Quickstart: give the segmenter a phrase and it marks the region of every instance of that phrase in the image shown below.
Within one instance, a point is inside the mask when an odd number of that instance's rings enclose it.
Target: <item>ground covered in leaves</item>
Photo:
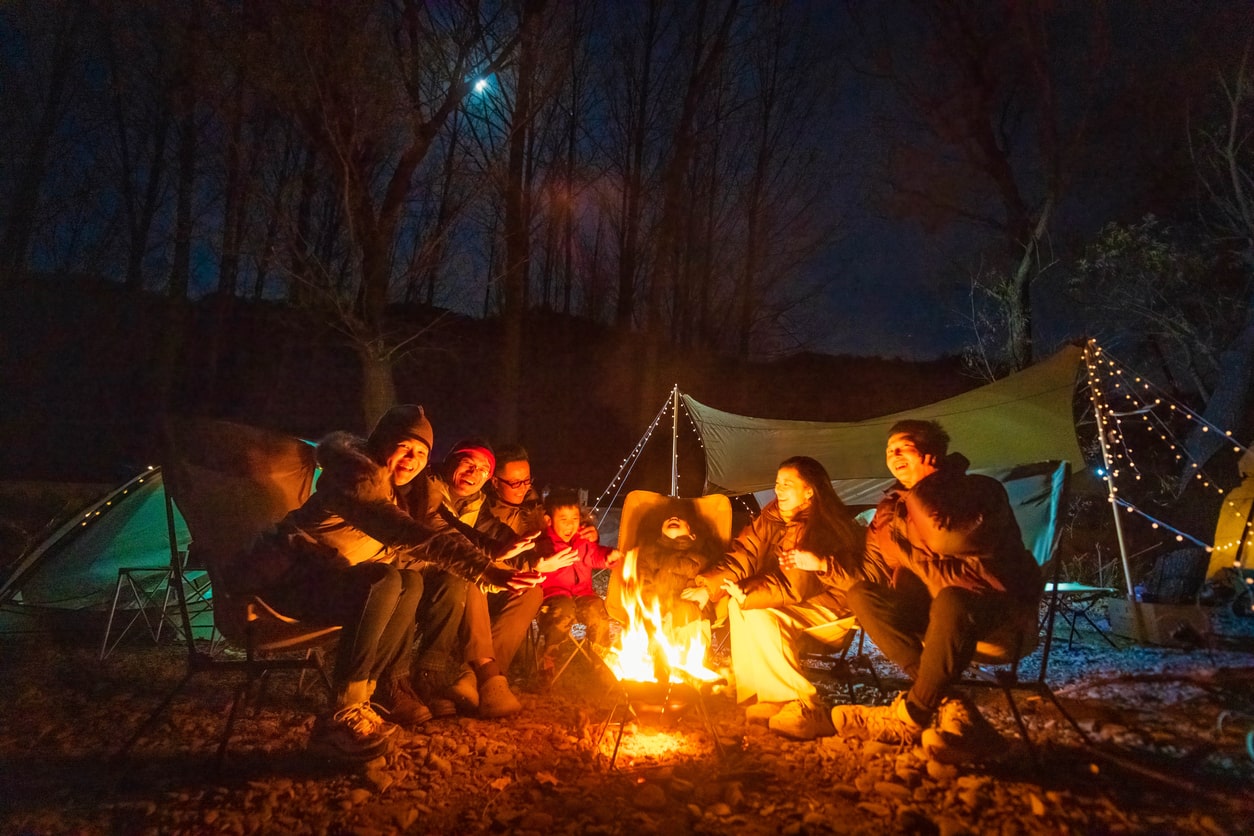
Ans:
[[[1037,747],[1021,742],[999,691],[976,689],[971,694],[1006,737],[1005,752],[993,762],[961,768],[926,761],[917,749],[834,739],[794,743],[748,722],[728,697],[715,693],[661,718],[644,710],[619,730],[620,698],[598,686],[589,667],[574,667],[548,691],[519,689],[526,711],[506,721],[450,720],[405,733],[394,755],[350,771],[305,755],[305,740],[324,698],[315,687],[298,693],[295,675],[278,676],[240,718],[220,769],[215,752],[236,680],[208,675],[194,676],[161,719],[123,758],[118,750],[186,670],[181,645],[124,644],[104,662],[97,661],[94,636],[33,634],[8,638],[0,650],[0,831],[8,833],[726,833],[1249,833],[1254,819],[1254,762],[1247,737],[1254,728],[1254,656],[1245,642],[1210,642],[1210,649],[1112,648],[1091,634],[1055,648],[1048,680],[1094,742],[1088,746],[1044,699],[1026,696],[1022,704]],[[893,669],[870,654],[889,684],[883,695],[860,676],[855,698],[876,702],[890,700]],[[823,677],[821,690],[835,700],[848,700],[848,690]]]

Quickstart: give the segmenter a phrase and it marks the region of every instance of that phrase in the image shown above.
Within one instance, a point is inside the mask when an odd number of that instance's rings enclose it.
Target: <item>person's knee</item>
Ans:
[[[878,597],[877,585],[869,581],[858,581],[846,591],[846,604],[855,614],[866,609],[870,601]]]
[[[941,624],[959,627],[974,624],[973,618],[972,593],[966,590],[955,587],[949,587],[939,591],[933,599],[929,613],[929,622],[936,624]]]

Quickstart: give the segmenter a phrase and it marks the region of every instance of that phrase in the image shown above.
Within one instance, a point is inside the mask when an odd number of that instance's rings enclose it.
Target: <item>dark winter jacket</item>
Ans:
[[[882,498],[867,532],[867,565],[875,568],[878,578],[899,585],[909,580],[901,576],[907,571],[923,582],[932,597],[946,587],[1005,593],[1026,604],[1038,601],[1043,589],[1043,579],[1034,557],[1023,544],[1021,533],[1003,485],[991,477],[966,473],[967,460],[959,454],[950,455],[939,470],[917,483],[911,491],[898,484]]]
[[[367,561],[395,562],[404,566],[436,565],[469,580],[478,581],[491,559],[458,531],[439,531],[406,511],[407,491],[395,489],[387,470],[368,453],[365,440],[344,432],[328,435],[317,447],[317,459],[322,471],[315,491],[301,507],[289,513],[277,526],[277,531],[254,554],[254,562],[280,562],[294,559],[328,559],[356,565]],[[255,566],[257,577],[281,578],[283,566]]]
[[[508,503],[492,490],[484,489],[487,497],[485,504],[490,513],[508,527],[517,535],[524,535],[543,530],[545,526],[545,511],[541,497],[534,489],[530,489],[520,504]]]

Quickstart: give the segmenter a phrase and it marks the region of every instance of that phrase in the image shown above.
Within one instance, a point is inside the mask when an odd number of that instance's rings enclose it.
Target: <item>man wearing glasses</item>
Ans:
[[[503,717],[518,712],[522,706],[507,684],[506,673],[544,598],[539,586],[524,590],[521,595],[494,594],[491,606],[484,590],[448,572],[432,571],[423,577],[426,591],[417,626],[421,635],[416,658],[416,689],[436,718],[461,713],[487,718]],[[496,467],[496,456],[490,444],[482,438],[468,438],[456,443],[444,461],[440,473],[431,477],[430,523],[435,527],[456,527],[482,549],[496,555],[507,553],[519,542],[519,534],[492,514],[485,489]],[[522,567],[543,573],[571,564],[576,555],[569,549]],[[530,481],[528,464],[526,478],[511,481]],[[529,549],[520,559],[533,556]],[[539,533],[539,527],[523,534]]]
[[[492,514],[519,536],[531,534],[544,528],[544,507],[539,493],[534,489],[528,452],[521,445],[511,445],[497,452],[495,472],[487,489],[487,503]]]

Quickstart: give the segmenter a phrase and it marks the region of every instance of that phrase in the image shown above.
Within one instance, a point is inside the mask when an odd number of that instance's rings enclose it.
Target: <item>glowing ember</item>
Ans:
[[[663,615],[656,596],[646,605],[637,571],[637,550],[631,548],[622,559],[622,596],[628,619],[615,645],[606,652],[604,661],[620,681],[657,682],[716,682],[721,675],[705,666],[706,653],[710,643],[710,627],[708,621],[700,620],[673,629],[670,614]]]

